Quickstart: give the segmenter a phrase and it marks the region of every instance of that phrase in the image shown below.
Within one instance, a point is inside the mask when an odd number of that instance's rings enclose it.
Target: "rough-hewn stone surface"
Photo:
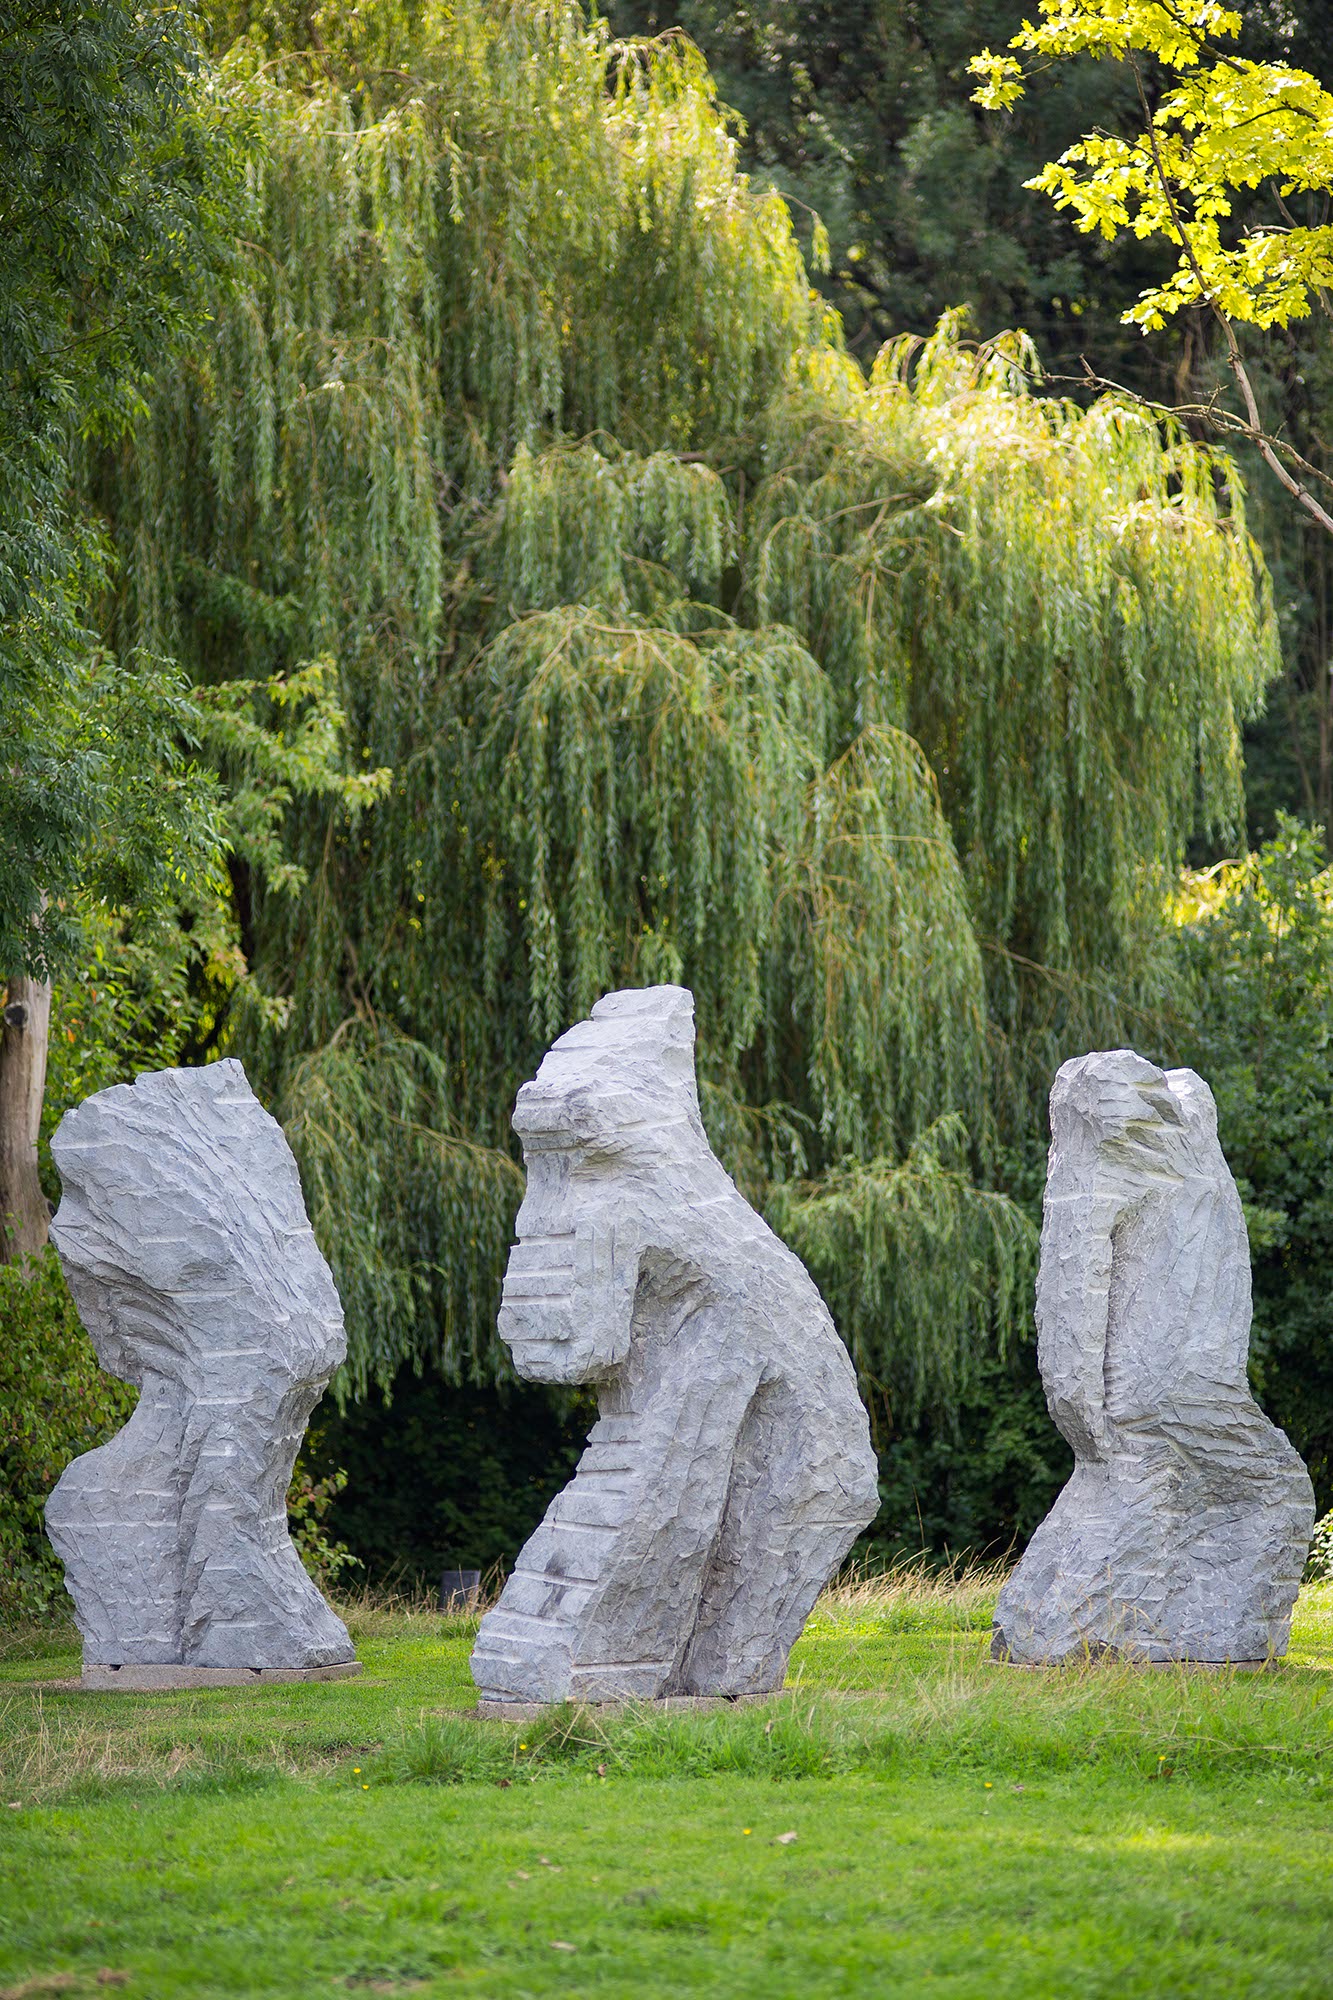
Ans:
[[[224,1061],[201,1069],[161,1071],[99,1093],[65,1116],[52,1142],[64,1195],[51,1229],[74,1298],[104,1368],[142,1390],[126,1428],[106,1445],[72,1462],[49,1499],[45,1520],[75,1602],[87,1666],[173,1665],[238,1669],[323,1667],[353,1659],[348,1633],[308,1579],[286,1531],[285,1495],[305,1423],[346,1348],[340,1303],[306,1216],[295,1163],[279,1126],[259,1105],[238,1062]]]
[[[1240,1200],[1218,1142],[1214,1101],[1205,1083],[1190,1070],[1162,1071],[1130,1050],[1091,1054],[1061,1067],[1051,1094],[1052,1135],[1037,1294],[1039,1360],[1051,1415],[1077,1456],[1074,1473],[998,1599],[993,1652],[1025,1665],[1103,1651],[1151,1660],[1254,1661],[1283,1654],[1314,1519],[1312,1486],[1297,1452],[1251,1399],[1246,1370],[1251,1311],[1249,1251]]]
[[[498,1325],[524,1378],[597,1384],[600,1413],[573,1482],[556,1498],[479,1633],[471,1668],[484,1700],[537,1702],[755,1693],[781,1686],[789,1651],[823,1583],[877,1509],[877,1471],[852,1364],[804,1267],[744,1201],[709,1149],[697,1109],[692,995],[674,986],[609,994],[546,1055],[535,1080],[520,1090],[514,1118],[529,1172]]]

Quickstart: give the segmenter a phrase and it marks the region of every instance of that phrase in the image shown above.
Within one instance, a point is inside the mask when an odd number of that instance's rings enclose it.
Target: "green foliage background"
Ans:
[[[1127,66],[1089,61],[1061,64],[1003,119],[978,112],[966,63],[981,47],[1004,48],[1024,16],[1013,0],[762,0],[740,7],[721,0],[612,0],[607,13],[617,33],[659,32],[679,24],[705,54],[723,99],[743,117],[742,161],[758,181],[788,197],[803,245],[826,239],[814,282],[843,315],[852,349],[867,359],[881,340],[904,329],[925,335],[944,309],[966,303],[984,331],[1017,324],[1030,332],[1049,375],[1084,397],[1089,375],[1111,379],[1165,403],[1201,405],[1232,387],[1209,314],[1186,311],[1168,336],[1143,337],[1120,318],[1173,262],[1160,245],[1086,237],[1024,183],[1084,132],[1134,130],[1139,115]],[[1330,539],[1281,491],[1256,454],[1241,445],[1238,455],[1252,492],[1252,516],[1274,578],[1284,638],[1285,670],[1265,713],[1247,728],[1247,788],[1251,844],[1271,836],[1281,809],[1333,825],[1333,690],[1326,671],[1331,642]],[[1320,312],[1285,329],[1240,329],[1241,344],[1268,426],[1326,469],[1323,415],[1333,381],[1333,321]],[[1242,53],[1333,79],[1333,20],[1327,0],[1304,0],[1296,9],[1242,8]],[[1266,184],[1235,204],[1235,226],[1283,222]],[[1316,203],[1296,206],[1299,223],[1322,220]]]
[[[507,1388],[508,1361],[493,1335],[500,1274],[521,1179],[507,1113],[550,1038],[612,985],[680,978],[696,995],[704,1112],[716,1150],[807,1260],[833,1303],[871,1405],[884,1469],[883,1543],[996,1543],[1031,1528],[1059,1479],[1060,1446],[1040,1408],[1029,1338],[1045,1093],[1064,1055],[1126,1040],[1165,1054],[1190,1023],[1166,902],[1189,844],[1237,842],[1244,823],[1242,730],[1279,668],[1276,617],[1233,467],[1115,399],[1086,404],[1039,393],[1041,352],[1019,335],[973,346],[952,305],[966,288],[995,327],[1004,301],[1045,299],[1051,316],[1078,320],[1092,279],[1053,239],[1005,263],[999,159],[950,96],[976,35],[971,14],[904,16],[892,50],[880,8],[865,46],[884,57],[862,102],[843,59],[798,78],[803,38],[846,43],[842,9],[767,9],[727,45],[782,47],[748,143],[774,156],[757,179],[697,50],[679,36],[621,42],[571,4],[212,10],[212,114],[248,136],[243,209],[207,329],[146,381],[132,441],[81,460],[86,496],[116,553],[104,632],[119,658],[173,657],[226,726],[211,751],[239,827],[215,951],[172,959],[175,1000],[153,1013],[152,980],[107,1015],[136,927],[116,928],[116,981],[70,983],[52,1110],[88,1074],[89,983],[102,995],[97,1031],[132,1065],[144,1019],[186,1059],[240,1053],[284,1123],[348,1311],[351,1357],[340,1388],[371,1424],[402,1423],[405,1485],[439,1473],[430,1375],[454,1386],[450,1409],[489,1427],[514,1466],[563,1414]],[[337,729],[314,760],[282,762],[293,729],[282,692],[313,674]],[[802,246],[817,263],[824,241],[799,207],[795,228],[775,189],[826,167],[834,267],[814,286]],[[996,202],[960,250],[960,204],[941,162],[965,160]],[[339,1419],[347,1463],[370,1463],[352,1408]],[[824,165],[792,148],[809,97]],[[924,337],[878,338],[915,318]]]
[[[233,1011],[227,1032],[289,1130],[349,1314],[352,1395],[425,1363],[459,1384],[505,1380],[493,1313],[518,1182],[506,1115],[549,1038],[613,984],[678,977],[696,992],[705,1111],[717,1149],[827,1284],[891,1445],[924,1416],[951,1436],[984,1367],[1026,1343],[1033,1229],[1013,1164],[1040,1148],[1042,1095],[1060,1055],[1159,1019],[1166,988],[1159,883],[1198,824],[1234,831],[1242,817],[1240,726],[1277,666],[1266,588],[1226,466],[1117,404],[1087,410],[1030,393],[1035,354],[1019,340],[971,350],[949,316],[927,343],[891,343],[866,375],[808,279],[784,204],[746,179],[704,65],[680,38],[620,45],[574,8],[467,4],[414,17],[321,15],[317,48],[300,21],[248,20],[220,73],[230,114],[262,135],[236,283],[187,363],[160,372],[132,452],[96,464],[93,491],[122,555],[112,640],[174,653],[206,684],[332,657],[355,765],[394,770],[390,792],[354,825],[338,801],[295,806],[287,822],[298,893],[233,871],[250,970],[266,1006]]]
[[[89,893],[115,902],[168,907],[216,842],[215,801],[207,776],[188,757],[188,692],[172,665],[132,650],[111,660],[95,645],[92,608],[107,571],[106,537],[71,481],[71,453],[81,446],[114,446],[136,423],[146,374],[195,330],[233,248],[243,178],[244,126],[222,118],[208,90],[193,15],[185,8],[144,10],[119,0],[89,10],[63,0],[7,0],[0,8],[0,231],[6,247],[0,278],[0,744],[0,974],[47,971],[81,950],[76,901]]]
[[[1250,1371],[1265,1408],[1299,1442],[1324,1506],[1333,1480],[1333,1302],[1327,1265],[1333,1225],[1333,880],[1318,832],[1284,816],[1273,839],[1248,858],[1197,885],[1203,908],[1180,933],[1189,1000],[1182,1052],[1209,1080],[1218,1103],[1220,1135],[1246,1205],[1253,1263],[1254,1307]]]
[[[54,1250],[49,1249],[22,1270],[13,1264],[0,1265],[0,1620],[43,1616],[63,1594],[63,1574],[42,1530],[42,1511],[47,1495],[72,1457],[104,1443],[129,1418],[138,1392],[103,1373],[66,1288]]]

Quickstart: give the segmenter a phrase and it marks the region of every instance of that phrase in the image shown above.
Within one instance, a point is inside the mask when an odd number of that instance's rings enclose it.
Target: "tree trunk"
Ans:
[[[9,980],[0,1033],[0,1262],[21,1261],[39,1252],[48,1240],[49,1210],[38,1176],[37,1145],[46,1076],[51,998],[51,984],[24,977]]]
[[[1325,654],[1318,672],[1323,684],[1319,706],[1319,819],[1323,824],[1323,843],[1329,854],[1333,854],[1333,661]]]

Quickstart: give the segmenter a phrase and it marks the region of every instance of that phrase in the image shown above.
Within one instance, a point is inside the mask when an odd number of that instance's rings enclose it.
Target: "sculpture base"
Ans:
[[[311,1668],[211,1668],[180,1664],[126,1664],[121,1666],[85,1663],[79,1685],[86,1691],[148,1692],[215,1687],[242,1687],[340,1679],[358,1676],[363,1670],[360,1661],[351,1660]]]
[[[989,1666],[1023,1672],[1049,1672],[1069,1668],[1080,1669],[1124,1666],[1147,1670],[1185,1669],[1206,1672],[1232,1671],[1250,1673],[1260,1672],[1283,1663],[1280,1658],[1249,1660],[1206,1660],[1190,1658],[1150,1658],[1125,1652],[1104,1649],[1097,1652],[1090,1651],[1048,1660],[1026,1662],[986,1655],[983,1663]]]
[[[479,1698],[474,1713],[480,1720],[497,1721],[532,1722],[570,1707],[610,1712],[628,1708],[658,1711],[707,1711],[760,1704],[782,1699],[792,1693],[792,1689],[781,1689],[763,1693],[750,1693],[733,1696],[717,1695],[680,1695],[649,1698],[620,1697],[609,1700],[590,1700],[573,1697],[565,1703],[540,1703]]]

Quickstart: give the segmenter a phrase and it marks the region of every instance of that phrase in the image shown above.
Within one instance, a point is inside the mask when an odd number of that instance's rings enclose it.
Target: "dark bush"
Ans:
[[[70,1297],[54,1251],[50,1249],[24,1265],[0,1265],[0,1618],[42,1616],[57,1602],[63,1583],[61,1567],[45,1536],[42,1513],[46,1497],[71,1459],[101,1444],[121,1428],[137,1402],[137,1392],[103,1373]]]
[[[304,1455],[316,1475],[334,1467],[347,1469],[347,1484],[328,1510],[327,1532],[345,1542],[364,1565],[369,1581],[435,1585],[443,1568],[509,1566],[557,1491],[570,1479],[595,1413],[591,1401],[528,1387],[484,1388],[447,1384],[437,1375],[416,1376],[409,1366],[400,1371],[388,1397],[376,1390],[341,1414],[327,1405],[318,1415],[318,1447]]]

